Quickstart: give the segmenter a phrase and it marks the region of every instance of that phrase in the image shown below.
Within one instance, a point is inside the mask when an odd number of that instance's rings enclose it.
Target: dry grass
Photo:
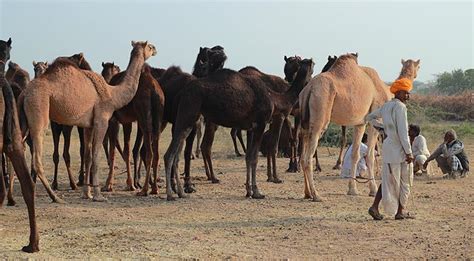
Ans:
[[[467,91],[459,95],[454,96],[434,95],[422,95],[412,94],[409,105],[412,110],[411,113],[416,115],[421,113],[432,119],[453,121],[454,120],[474,120],[474,91]]]

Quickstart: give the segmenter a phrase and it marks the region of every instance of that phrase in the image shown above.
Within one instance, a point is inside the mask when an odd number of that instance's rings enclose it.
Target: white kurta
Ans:
[[[380,108],[367,115],[366,120],[370,122],[373,126],[384,128],[387,137],[383,142],[382,154],[383,158],[382,179],[382,199],[381,203],[385,212],[390,215],[395,215],[398,207],[398,203],[405,207],[408,202],[408,197],[410,193],[410,189],[412,184],[413,174],[409,165],[405,163],[406,154],[411,154],[412,152],[408,135],[407,110],[405,105],[399,100],[395,98],[386,103]],[[381,118],[383,123],[377,120]]]
[[[430,153],[427,147],[427,145],[425,137],[421,135],[418,135],[418,136],[414,138],[414,140],[412,144],[413,155],[414,159],[414,167],[415,171],[421,170],[424,163],[430,155]]]
[[[352,150],[353,146],[351,144],[345,153],[343,160],[343,164],[341,173],[341,177],[346,178],[350,178],[352,177],[351,173],[352,161]],[[359,154],[360,158],[356,169],[356,177],[360,176],[361,172],[366,172],[367,168],[365,157],[367,156],[368,152],[368,146],[363,143],[360,144]]]

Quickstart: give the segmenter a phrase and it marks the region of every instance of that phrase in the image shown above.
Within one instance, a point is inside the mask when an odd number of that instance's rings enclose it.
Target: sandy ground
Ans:
[[[122,173],[117,176],[117,192],[105,193],[109,200],[105,203],[96,203],[80,199],[78,191],[69,191],[64,165],[61,161],[60,196],[68,202],[64,205],[52,204],[41,184],[37,185],[37,216],[40,232],[40,253],[26,254],[19,251],[27,242],[28,230],[26,207],[20,196],[19,184],[15,185],[17,206],[0,208],[0,259],[37,258],[158,258],[165,259],[188,258],[236,259],[249,258],[309,259],[348,258],[364,259],[369,258],[473,258],[474,177],[454,180],[442,180],[439,173],[432,177],[416,177],[408,211],[416,214],[416,220],[395,221],[391,216],[380,222],[373,221],[366,211],[374,198],[368,196],[368,187],[364,184],[358,185],[361,196],[347,196],[347,181],[339,178],[339,173],[331,168],[336,159],[335,154],[330,155],[325,147],[320,149],[323,172],[316,175],[317,188],[326,201],[319,204],[303,199],[303,178],[301,173],[293,174],[285,173],[288,159],[282,158],[277,159],[278,169],[285,182],[281,184],[266,183],[265,158],[260,157],[258,167],[259,188],[267,196],[263,201],[244,198],[245,166],[244,159],[233,156],[233,151],[227,129],[219,129],[214,151],[215,168],[221,183],[216,185],[206,182],[202,160],[193,160],[192,173],[198,191],[187,198],[171,202],[166,202],[163,188],[158,196],[137,197],[131,192],[123,192],[126,175]],[[52,139],[49,135],[45,140],[47,149],[44,160],[47,175],[52,178]],[[78,170],[78,146],[75,140],[72,150],[74,171]],[[100,177],[101,182],[105,181],[107,170],[105,157],[101,155],[102,159]],[[170,141],[167,129],[162,144],[161,151],[165,150]],[[469,155],[474,155],[473,140],[466,144]],[[117,173],[124,171],[124,163],[119,161]]]

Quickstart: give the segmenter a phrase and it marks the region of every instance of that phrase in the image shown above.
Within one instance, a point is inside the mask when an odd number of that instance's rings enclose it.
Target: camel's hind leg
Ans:
[[[63,131],[64,144],[63,151],[63,157],[68,175],[70,186],[72,190],[76,190],[77,188],[71,169],[71,159],[69,151],[70,148],[71,136],[72,131],[73,127],[71,126],[64,126]]]
[[[58,183],[57,178],[58,174],[59,156],[59,146],[60,138],[62,131],[62,125],[59,124],[52,121],[51,122],[51,130],[53,138],[53,154],[54,172],[53,181],[51,185],[53,190],[58,190]]]
[[[32,128],[30,127],[30,134],[32,138],[33,142],[33,153],[32,157],[33,161],[33,167],[35,170],[39,179],[40,179],[46,189],[48,194],[54,203],[66,203],[57,196],[51,188],[47,179],[44,174],[44,170],[42,162],[43,145],[44,133],[45,126],[36,127]]]
[[[354,126],[353,140],[352,147],[352,153],[351,158],[352,162],[351,167],[351,178],[349,181],[347,194],[350,195],[357,195],[359,194],[357,189],[356,180],[356,174],[357,170],[358,162],[360,158],[360,149],[362,137],[364,133],[365,129],[365,125],[356,125],[358,126]]]
[[[123,124],[124,145],[123,152],[126,165],[127,177],[127,182],[126,180],[127,186],[127,190],[130,191],[135,191],[136,189],[135,184],[134,186],[134,181],[133,177],[131,173],[130,154],[130,144],[132,128],[132,123],[127,123],[129,124]]]
[[[113,121],[111,120],[107,131],[104,140],[109,140],[108,144],[108,148],[106,148],[110,151],[105,155],[108,155],[107,159],[108,163],[109,169],[108,177],[104,186],[101,191],[106,191],[110,192],[113,191],[114,181],[115,156],[115,150],[118,133],[118,128],[119,126],[117,121]]]
[[[368,148],[368,152],[367,159],[368,159],[367,164],[368,169],[369,187],[370,193],[369,191],[369,196],[375,196],[376,192],[377,192],[377,188],[374,177],[375,170],[376,166],[375,161],[375,147],[377,143],[379,134],[377,130],[370,126],[367,127],[368,139],[367,144]]]
[[[334,170],[338,170],[341,169],[342,159],[343,152],[346,145],[346,126],[341,126],[341,141],[339,153],[338,158],[334,167],[333,168]]]
[[[5,160],[5,164],[7,165],[7,172],[9,175],[9,186],[7,198],[7,206],[15,206],[16,204],[16,203],[13,197],[14,183],[15,173],[12,164],[11,160],[7,157]]]
[[[201,145],[201,152],[203,157],[206,173],[208,180],[211,180],[212,183],[218,183],[220,182],[215,175],[213,170],[212,159],[212,147],[215,136],[215,132],[217,131],[218,127],[219,126],[215,124],[208,121],[206,121],[205,128],[205,130],[203,138]]]
[[[301,165],[304,174],[305,182],[305,198],[312,198],[314,202],[319,202],[323,200],[316,190],[314,185],[313,174],[313,156],[316,150],[318,145],[318,141],[322,132],[322,128],[318,130],[310,129],[308,130],[302,128],[302,142]]]

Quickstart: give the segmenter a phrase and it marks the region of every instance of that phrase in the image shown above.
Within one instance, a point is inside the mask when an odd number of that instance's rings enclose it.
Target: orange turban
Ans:
[[[403,90],[409,92],[411,91],[413,87],[412,85],[412,81],[406,78],[401,78],[392,83],[391,87],[390,88],[390,92],[394,94],[398,91]]]

